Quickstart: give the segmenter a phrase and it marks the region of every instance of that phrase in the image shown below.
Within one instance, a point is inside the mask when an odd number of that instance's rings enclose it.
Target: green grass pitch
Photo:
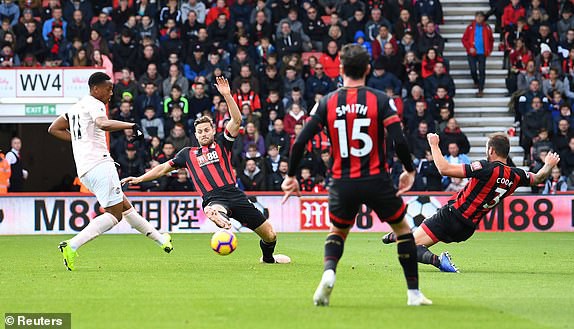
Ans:
[[[396,255],[396,247],[381,245],[380,234],[351,234],[346,243],[344,256],[339,266],[336,286],[328,308],[317,308],[312,305],[312,295],[321,275],[324,233],[280,234],[277,250],[292,257],[293,263],[289,265],[263,265],[258,263],[260,253],[257,236],[250,233],[238,234],[239,244],[235,253],[225,257],[216,255],[209,247],[209,234],[173,235],[175,251],[167,256],[150,240],[138,235],[104,235],[80,249],[76,272],[65,271],[57,244],[64,236],[0,236],[0,313],[11,312],[72,312],[72,328],[296,328],[538,328],[574,328],[574,233],[478,233],[466,243],[449,245],[439,244],[431,249],[437,253],[447,248],[463,273],[457,274],[441,273],[431,266],[420,265],[421,290],[435,303],[432,307],[406,307],[406,287]]]

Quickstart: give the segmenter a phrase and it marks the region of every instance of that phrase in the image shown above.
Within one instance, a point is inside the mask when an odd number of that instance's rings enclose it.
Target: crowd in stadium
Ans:
[[[0,6],[0,67],[42,67],[65,66],[103,68],[115,81],[114,93],[108,115],[114,119],[139,123],[145,133],[145,141],[134,140],[132,130],[112,134],[110,153],[119,164],[120,177],[137,176],[149,169],[172,158],[181,149],[195,144],[193,121],[201,115],[211,115],[219,133],[229,118],[226,105],[213,86],[216,77],[223,75],[229,79],[243,118],[242,131],[234,146],[233,161],[239,187],[247,191],[278,191],[287,171],[290,146],[302,129],[315,103],[323,96],[341,86],[338,52],[344,44],[361,44],[372,56],[372,72],[366,85],[384,91],[393,99],[404,126],[418,171],[414,190],[455,191],[464,188],[464,181],[447,179],[441,176],[433,163],[426,137],[427,132],[439,132],[443,152],[452,163],[469,163],[470,143],[455,119],[455,84],[449,73],[449,60],[443,56],[445,41],[439,31],[444,18],[439,0],[279,0],[275,1],[177,0],[160,1],[134,0],[93,1],[83,0],[4,0]],[[516,126],[521,128],[521,145],[525,148],[528,162],[536,170],[545,151],[554,149],[562,153],[562,171],[557,182],[551,183],[550,191],[571,188],[574,163],[571,104],[574,99],[574,21],[571,2],[559,3],[553,0],[491,1],[492,10],[487,15],[497,16],[496,30],[503,32],[501,46],[507,53],[509,73],[507,82],[516,112]],[[325,191],[329,182],[330,144],[323,132],[309,144],[299,174],[302,191]],[[184,169],[165,178],[134,188],[157,191],[194,191]],[[396,181],[403,166],[390,156],[389,169]],[[488,56],[491,51],[486,41],[491,35],[483,31],[485,41],[476,55]],[[483,96],[484,75],[475,79],[479,97]]]

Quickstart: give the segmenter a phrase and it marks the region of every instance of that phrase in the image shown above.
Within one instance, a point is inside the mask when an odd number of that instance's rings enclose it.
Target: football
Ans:
[[[417,196],[419,197],[414,197],[407,201],[407,210],[405,218],[406,218],[411,228],[417,227],[422,223],[424,219],[428,218],[435,214],[440,207],[442,206],[439,201],[434,198],[427,196]]]
[[[218,254],[223,256],[231,254],[235,250],[237,246],[237,238],[231,231],[221,230],[214,233],[211,239],[211,248]]]

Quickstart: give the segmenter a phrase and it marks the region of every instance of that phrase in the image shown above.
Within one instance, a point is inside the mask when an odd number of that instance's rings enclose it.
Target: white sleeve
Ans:
[[[91,118],[95,121],[96,118],[103,117],[107,118],[106,110],[104,105],[102,104],[104,103],[91,103],[89,107],[89,113]]]
[[[5,158],[11,166],[17,162],[17,158],[15,156],[12,152],[8,152],[5,156]]]

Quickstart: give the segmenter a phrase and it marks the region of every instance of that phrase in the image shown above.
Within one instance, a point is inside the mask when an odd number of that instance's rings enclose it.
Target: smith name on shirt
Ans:
[[[356,113],[360,115],[366,115],[368,108],[366,105],[360,104],[348,104],[346,105],[342,105],[336,108],[336,113],[338,117],[344,116],[347,113]]]

